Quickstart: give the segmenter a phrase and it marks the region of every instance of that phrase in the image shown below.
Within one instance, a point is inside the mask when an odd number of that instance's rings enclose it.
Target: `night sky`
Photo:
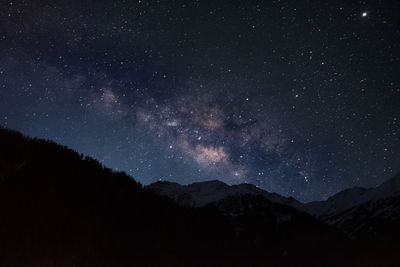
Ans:
[[[0,1],[0,125],[18,130],[27,135],[49,139],[97,159],[106,166],[126,172],[145,185],[162,179],[184,184],[200,181],[216,179],[232,184],[247,182],[268,190],[305,201],[322,199],[351,186],[376,186],[400,170],[400,1],[394,1],[164,1]]]

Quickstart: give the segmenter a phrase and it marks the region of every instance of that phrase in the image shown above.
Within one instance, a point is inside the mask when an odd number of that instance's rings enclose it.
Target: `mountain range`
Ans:
[[[210,180],[212,181],[198,182],[183,186],[177,183],[164,181],[159,181],[149,185],[146,188],[171,198],[178,202],[179,204],[197,207],[204,206],[207,204],[223,199],[229,196],[250,194],[253,195],[260,195],[273,202],[291,206],[301,210],[302,205],[303,204],[291,197],[287,198],[278,194],[265,191],[251,184],[244,183],[242,184],[230,186],[218,180]]]
[[[302,203],[291,197],[285,197],[275,193],[268,192],[250,184],[240,184],[230,186],[220,181],[215,180],[195,183],[188,185],[180,185],[174,182],[160,181],[145,187],[155,192],[173,199],[182,205],[200,207],[226,198],[231,196],[244,195],[259,195],[274,203],[290,206],[300,211],[305,212],[326,223],[337,227],[342,228],[354,238],[358,235],[364,235],[368,234],[373,230],[375,234],[382,231],[368,224],[368,219],[380,220],[381,217],[383,222],[387,222],[398,221],[400,214],[400,207],[397,202],[400,198],[400,174],[398,174],[375,188],[369,188],[355,187],[344,190],[330,197],[324,201],[318,201],[306,203]],[[360,227],[362,222],[364,231],[355,230]],[[393,235],[396,231],[390,233]],[[382,225],[382,229],[386,228]]]
[[[267,266],[398,266],[400,262],[398,254],[400,236],[398,227],[400,220],[399,174],[378,187],[370,189],[353,188],[341,192],[322,202],[302,203],[294,199],[268,192],[249,184],[230,186],[219,181],[202,182],[184,186],[169,182],[158,182],[145,187],[123,172],[116,172],[103,166],[97,161],[50,141],[26,137],[15,131],[0,128],[0,266]]]
[[[369,201],[374,201],[385,198],[394,197],[400,195],[400,173],[393,177],[383,183],[377,187],[368,189],[361,187],[356,187],[347,189],[340,192],[330,197],[325,201],[318,201],[307,203],[305,206],[305,210],[310,213],[314,215],[321,216],[329,216],[334,214],[339,213],[358,205],[365,203]]]

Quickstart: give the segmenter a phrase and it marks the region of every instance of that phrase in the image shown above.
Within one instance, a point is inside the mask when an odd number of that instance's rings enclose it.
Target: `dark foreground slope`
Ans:
[[[0,266],[170,266],[207,265],[254,266],[258,265],[323,266],[354,265],[360,262],[358,256],[362,251],[354,248],[353,244],[327,226],[308,215],[285,205],[274,204],[263,198],[243,197],[233,198],[202,208],[185,208],[166,198],[157,195],[147,190],[124,173],[117,173],[101,166],[97,161],[83,156],[69,149],[47,141],[26,138],[16,132],[0,129]],[[386,264],[394,261],[385,257]],[[245,212],[239,207],[246,207]]]

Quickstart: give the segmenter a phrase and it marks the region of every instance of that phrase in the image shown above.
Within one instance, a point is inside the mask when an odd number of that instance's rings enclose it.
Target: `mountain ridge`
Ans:
[[[317,217],[322,217],[331,216],[367,202],[392,197],[400,194],[400,172],[378,186],[373,188],[353,187],[345,189],[331,196],[326,200],[303,203],[292,197],[285,197],[273,192],[269,192],[252,184],[246,183],[230,185],[218,180],[212,180],[201,182],[196,182],[186,185],[182,185],[176,182],[164,181],[158,181],[144,187],[148,189],[173,199],[180,204],[191,206],[200,207],[229,196],[245,194],[260,195],[273,202],[288,205]]]
[[[367,202],[392,197],[400,194],[400,173],[398,173],[393,176],[385,181],[381,184],[375,187],[370,188],[358,187],[354,187],[343,190],[330,197],[324,201],[317,201],[309,202],[304,204],[304,210],[311,214],[315,216],[323,216],[332,215],[335,213],[339,213],[351,208],[362,204]]]
[[[288,205],[296,208],[300,210],[303,204],[292,197],[287,198],[276,193],[272,193],[262,189],[252,184],[246,183],[230,185],[218,180],[208,180],[210,181],[198,182],[186,185],[180,185],[179,183],[166,181],[159,181],[146,186],[145,188],[152,190],[162,195],[168,196],[183,205],[186,205],[200,207],[219,200],[229,196],[236,195],[250,194],[255,195],[261,195],[273,202]]]

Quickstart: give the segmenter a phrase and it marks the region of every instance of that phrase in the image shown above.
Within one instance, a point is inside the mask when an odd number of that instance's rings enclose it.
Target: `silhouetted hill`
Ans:
[[[224,266],[263,266],[267,265],[310,266],[353,266],[361,262],[359,256],[362,250],[331,227],[286,205],[274,203],[261,196],[244,195],[225,198],[201,208],[190,208],[179,205],[174,201],[145,189],[124,173],[116,172],[104,167],[96,161],[49,141],[27,138],[14,131],[0,129],[0,266],[189,266]],[[387,252],[373,255],[384,265],[393,261],[392,254]],[[367,256],[367,263],[374,262]]]
[[[0,232],[0,266],[74,266],[125,266],[127,262],[166,261],[183,260],[187,257],[199,257],[203,254],[213,258],[212,252],[218,248],[228,248],[231,234],[220,214],[207,213],[208,220],[203,220],[203,211],[191,210],[180,207],[172,201],[142,189],[141,185],[125,174],[116,172],[102,166],[95,160],[83,156],[71,150],[48,141],[26,138],[19,134],[8,130],[0,130],[0,145],[1,149],[0,166],[0,207],[1,211]],[[214,236],[219,238],[207,239]]]

